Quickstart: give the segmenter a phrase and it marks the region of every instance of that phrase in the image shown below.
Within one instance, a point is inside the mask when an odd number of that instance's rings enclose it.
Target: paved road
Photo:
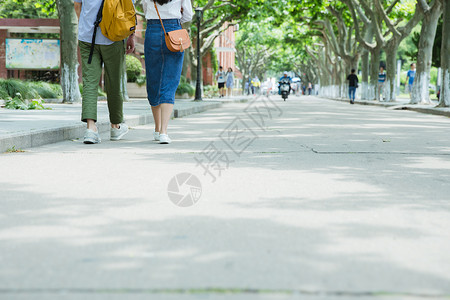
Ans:
[[[247,104],[230,104],[222,108],[171,121],[172,145],[160,145],[150,141],[152,125],[134,127],[122,142],[110,142],[105,135],[101,145],[83,145],[80,140],[68,141],[32,149],[26,152],[0,155],[1,210],[0,215],[0,299],[311,299],[447,299],[450,295],[450,118],[335,102],[311,97],[291,98],[286,102],[261,100]],[[181,173],[191,174],[190,180],[170,195],[174,201],[195,205],[188,207],[178,207],[169,199],[168,187],[172,177]],[[200,196],[194,179],[198,178],[202,188]],[[206,165],[209,157],[214,164]]]

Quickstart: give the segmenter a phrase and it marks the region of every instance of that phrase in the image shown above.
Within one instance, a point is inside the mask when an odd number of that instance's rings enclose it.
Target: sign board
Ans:
[[[60,40],[44,39],[6,39],[6,69],[27,69],[42,70],[59,69],[60,63]]]

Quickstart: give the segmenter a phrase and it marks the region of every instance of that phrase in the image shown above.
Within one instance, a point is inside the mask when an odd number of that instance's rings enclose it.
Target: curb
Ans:
[[[355,100],[355,104],[363,105],[378,106],[387,108],[395,110],[408,110],[426,114],[438,115],[443,116],[450,117],[450,108],[438,108],[433,106],[429,107],[418,107],[412,104],[404,104],[397,102],[391,102],[383,103],[375,101],[369,101]],[[349,103],[349,100],[337,99],[318,97],[322,99],[336,101]]]
[[[12,134],[6,137],[0,138],[0,154],[14,147],[18,149],[30,148],[72,139],[76,139],[83,136],[85,129],[85,124],[81,123],[78,125],[68,126],[17,134]],[[174,109],[172,116],[174,118],[179,118],[213,109],[222,107],[223,103],[219,102],[212,102],[210,103],[206,103],[200,106]],[[123,119],[130,127],[149,124],[153,122],[153,117],[151,112]],[[110,125],[109,121],[100,121],[96,123],[100,133],[109,133]]]

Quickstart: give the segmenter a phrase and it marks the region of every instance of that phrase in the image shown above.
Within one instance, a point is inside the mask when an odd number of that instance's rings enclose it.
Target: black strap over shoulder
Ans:
[[[94,29],[93,36],[91,44],[90,54],[89,55],[88,64],[91,64],[93,53],[94,50],[96,37],[97,29],[99,25],[102,20],[102,14],[104,3],[105,0],[103,0],[101,4],[100,8],[97,14],[96,20],[94,23]]]

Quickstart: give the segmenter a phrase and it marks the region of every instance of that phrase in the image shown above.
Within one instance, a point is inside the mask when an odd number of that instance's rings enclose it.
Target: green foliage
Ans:
[[[441,52],[442,38],[443,22],[443,18],[441,15],[436,31],[436,36],[433,44],[432,55],[432,66],[436,67],[440,67],[441,63]],[[420,38],[420,29],[417,31],[412,33],[411,38],[411,43],[413,44],[413,48],[406,51],[406,55],[412,62],[416,62],[418,55],[418,50]]]
[[[62,87],[58,84],[52,84],[45,82],[29,82],[27,83],[28,87],[33,88],[40,96],[41,97],[45,99],[50,99],[59,98],[63,96]]]
[[[58,98],[62,97],[62,90],[60,84],[53,84],[42,82],[23,81],[15,79],[0,79],[0,99],[6,99],[15,97],[19,93],[23,99],[52,98]]]
[[[28,106],[23,100],[21,95],[20,93],[16,93],[18,94],[13,98],[11,98],[6,101],[5,108],[8,109],[16,109],[27,110]]]
[[[239,68],[246,78],[250,73],[252,77],[256,75],[262,80],[264,74],[269,70],[271,61],[276,58],[282,49],[284,44],[284,39],[286,31],[284,27],[275,27],[270,20],[257,20],[246,22],[241,26],[236,38],[236,53],[237,63]]]
[[[135,57],[131,55],[127,55],[126,58],[126,64],[127,82],[136,82],[137,79],[140,74],[141,76],[142,70],[143,70],[142,65],[138,58]]]
[[[34,88],[30,87],[30,86],[28,82],[14,79],[0,79],[0,90],[6,91],[7,97],[5,97],[6,99],[10,97],[12,97],[10,98],[16,97],[17,94],[20,94],[22,98],[27,99],[31,99],[38,98],[40,97],[38,93]]]
[[[7,89],[4,89],[2,82],[2,80],[0,80],[0,99],[8,99],[10,97],[6,90]]]
[[[189,84],[184,76],[181,76],[180,81],[180,82],[176,91],[176,94],[181,95],[186,94],[186,92],[189,96],[193,96],[195,92],[195,90],[193,86]]]
[[[21,153],[25,152],[25,151],[19,148],[18,147],[17,149],[15,145],[11,147],[6,150],[5,153]]]
[[[42,103],[42,100],[38,99],[33,99],[35,100],[28,101],[22,98],[22,95],[19,93],[17,93],[14,98],[11,98],[6,101],[5,108],[10,109],[31,110],[37,110],[52,109],[50,108],[45,108]]]
[[[56,9],[56,2],[51,0],[31,1],[33,0],[1,0],[0,11],[0,18],[57,18],[58,16]]]
[[[210,52],[211,56],[211,61],[212,73],[215,74],[218,70],[218,60],[215,58],[217,57],[216,53],[215,48],[211,48]]]
[[[142,85],[146,84],[146,75],[142,74],[138,76],[136,80],[136,84],[139,86],[144,86]]]
[[[211,98],[218,97],[219,95],[219,91],[217,85],[208,85],[203,87],[203,97],[206,98]]]

